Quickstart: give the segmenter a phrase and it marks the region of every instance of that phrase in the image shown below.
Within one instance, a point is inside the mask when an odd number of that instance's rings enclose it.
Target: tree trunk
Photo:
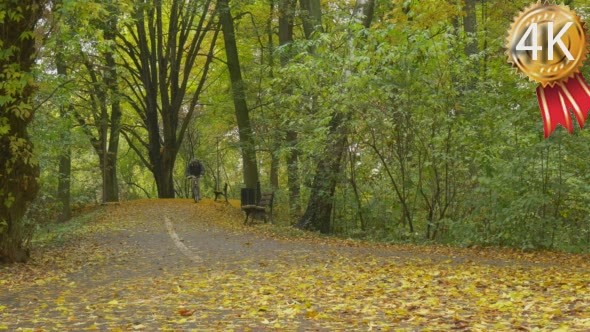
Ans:
[[[170,153],[165,153],[162,158],[160,162],[156,172],[154,172],[158,193],[158,198],[174,198],[175,196],[173,176],[173,171],[174,163],[172,162],[173,158],[168,154]]]
[[[287,143],[290,149],[290,151],[287,157],[288,183],[290,211],[291,215],[296,216],[300,216],[301,212],[300,193],[300,185],[299,162],[298,163],[300,153],[296,146],[297,142],[297,132],[290,130],[287,133]]]
[[[33,117],[33,109],[31,105],[31,98],[34,92],[34,86],[28,83],[33,81],[31,70],[35,62],[35,38],[23,37],[27,33],[32,33],[43,12],[44,2],[36,0],[22,0],[0,2],[0,12],[6,13],[0,21],[0,73],[4,78],[0,93],[0,97],[7,98],[0,105],[0,127],[2,131],[0,138],[0,204],[0,261],[9,262],[25,262],[29,256],[28,243],[32,235],[33,226],[22,221],[28,205],[36,196],[38,189],[38,180],[39,170],[33,154],[33,147],[27,132],[27,127]],[[3,85],[16,87],[15,91],[7,92]],[[28,82],[20,88],[21,82]],[[16,83],[12,77],[18,77]]]
[[[477,54],[478,50],[478,45],[476,35],[477,30],[476,7],[477,0],[465,0],[465,10],[464,27],[464,31],[468,40],[465,46],[465,52],[468,56],[472,55]]]
[[[101,167],[101,173],[103,177],[103,190],[105,191],[104,196],[105,202],[118,202],[118,182],[116,169],[116,164],[117,160],[116,153],[114,154],[107,150],[106,163],[101,154],[99,158]]]
[[[242,155],[243,169],[243,177],[246,187],[251,188],[256,188],[258,181],[258,172],[256,158],[255,143],[249,116],[249,111],[246,100],[245,84],[242,78],[235,35],[234,25],[229,6],[228,0],[218,0],[220,20],[222,28],[226,53],[227,65],[230,75],[232,89],[232,93],[237,121]]]
[[[110,4],[108,20],[96,27],[102,30],[105,42],[102,62],[96,63],[92,61],[99,58],[90,56],[82,52],[81,54],[84,59],[84,64],[92,83],[88,93],[90,95],[92,116],[95,120],[96,134],[87,124],[83,115],[74,112],[79,123],[88,137],[99,158],[99,168],[101,172],[102,186],[102,196],[103,202],[115,202],[119,201],[117,170],[117,163],[121,125],[121,114],[119,83],[119,78],[115,61],[116,46],[114,44],[116,38],[118,13],[115,5]]]
[[[331,216],[333,204],[333,199],[341,168],[341,162],[346,144],[346,137],[342,114],[337,114],[331,119],[327,145],[317,165],[316,172],[314,177],[310,196],[306,210],[296,226],[301,229],[318,230],[322,233],[331,233]]]
[[[301,15],[303,24],[304,32],[306,39],[310,39],[314,32],[323,32],[322,21],[322,16],[321,5],[320,0],[300,0],[300,6],[302,11]]]
[[[327,145],[318,163],[312,185],[311,193],[305,213],[299,220],[296,225],[297,228],[318,230],[323,233],[329,233],[331,230],[331,216],[333,205],[333,198],[336,186],[336,176],[340,171],[340,164],[342,153],[339,145],[345,141],[341,138],[335,137],[334,132],[339,131],[341,118],[338,114],[335,114],[330,123],[330,127]],[[305,37],[310,40],[314,32],[319,32],[323,31],[321,23],[321,9],[319,0],[300,0],[300,5],[302,12],[302,19]],[[296,162],[297,153],[292,153],[291,158]],[[294,144],[297,137],[296,134],[291,137]],[[316,50],[310,47],[309,52],[313,54]],[[299,169],[292,169],[294,174]]]
[[[214,19],[215,12],[212,7],[212,0],[194,1],[171,0],[165,9],[161,1],[149,0],[142,4],[135,3],[134,21],[129,20],[126,26],[132,33],[118,35],[120,48],[124,53],[122,67],[127,71],[126,75],[121,75],[130,91],[129,104],[142,119],[139,131],[135,128],[126,128],[123,134],[128,144],[154,176],[159,198],[173,198],[175,194],[173,176],[174,166],[178,152],[194,113],[199,107],[200,99],[213,58],[219,27]]]
[[[353,189],[354,194],[357,205],[357,210],[358,208],[357,214],[360,220],[361,230],[366,231],[367,227],[363,213],[363,209],[362,200],[358,187],[357,183],[356,170],[356,151],[350,149],[348,154],[349,158],[350,174],[350,183]]]
[[[274,134],[270,147],[271,151],[270,152],[271,161],[270,168],[270,183],[273,191],[277,191],[279,188],[279,179],[280,159],[277,155],[280,148],[280,144],[281,138]],[[269,17],[267,21],[266,30],[268,41],[268,54],[269,78],[274,79],[274,67],[275,63],[273,54],[275,50],[274,45],[274,33],[272,24],[274,20],[275,4],[275,0],[270,0],[269,5]]]
[[[293,40],[294,13],[296,9],[295,6],[296,5],[295,0],[279,0],[279,15],[278,20],[279,18],[278,26],[279,24],[279,45],[283,46],[292,42]],[[281,65],[285,65],[290,60],[291,56],[290,52],[283,52],[281,55]]]
[[[300,195],[299,156],[299,151],[297,147],[297,139],[298,135],[296,131],[292,130],[288,130],[286,134],[286,142],[289,149],[289,153],[287,157],[287,170],[290,213],[294,216],[299,216],[301,212]],[[296,0],[279,0],[279,45],[283,47],[293,42],[294,14],[296,10]],[[292,52],[288,50],[281,53],[280,61],[282,66],[286,66],[292,57]]]
[[[111,111],[107,155],[106,163],[102,165],[107,169],[102,170],[107,174],[103,174],[105,195],[105,202],[115,202],[119,201],[119,197],[117,173],[117,165],[122,113],[120,103],[120,97],[118,83],[118,76],[117,67],[114,56],[115,48],[114,43],[116,38],[117,26],[117,15],[114,9],[111,9],[111,14],[104,30],[104,37],[107,42],[111,42],[108,47],[104,55],[107,67],[103,79],[104,83],[108,91],[110,98],[110,105]],[[104,139],[106,144],[107,139],[105,135]]]
[[[58,184],[57,196],[61,206],[61,210],[58,216],[58,222],[63,222],[69,220],[71,216],[71,148],[67,142],[67,146],[64,146],[64,150],[59,159]],[[64,131],[69,137],[69,129]],[[66,115],[61,115],[63,119]]]
[[[57,198],[61,205],[60,213],[57,218],[57,222],[63,222],[71,218],[71,159],[70,130],[68,110],[72,105],[60,105],[60,118],[68,125],[60,131],[60,141],[63,145],[63,149],[59,159],[58,179]],[[56,55],[56,66],[57,74],[64,78],[67,77],[67,69],[64,58],[60,45],[58,44],[59,51]]]
[[[348,121],[348,116],[338,112],[335,112],[330,122],[326,145],[324,152],[320,157],[311,189],[311,193],[305,213],[296,226],[303,229],[316,229],[323,233],[327,233],[331,232],[331,216],[332,212],[334,195],[341,169],[341,162],[346,146],[346,125]],[[374,0],[357,0],[353,14],[353,19],[367,28],[371,25],[370,19],[374,10]]]
[[[279,186],[279,173],[278,175],[279,167],[279,158],[275,156],[274,150],[272,153],[271,151],[270,179],[270,183],[273,190],[274,191],[278,190]]]

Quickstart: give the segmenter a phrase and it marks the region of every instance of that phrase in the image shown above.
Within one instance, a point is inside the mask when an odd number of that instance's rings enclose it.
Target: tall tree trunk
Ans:
[[[482,13],[481,14],[483,30],[483,49],[484,53],[483,64],[483,72],[482,77],[484,81],[486,80],[488,69],[489,56],[488,47],[488,25],[489,27],[488,18],[488,6],[485,0],[482,0],[481,9]]]
[[[316,172],[312,185],[310,198],[305,213],[299,221],[296,226],[303,229],[316,229],[323,233],[327,233],[331,232],[331,217],[333,205],[333,200],[336,187],[340,174],[342,157],[345,151],[347,138],[346,137],[348,116],[339,112],[335,112],[330,122],[326,145],[324,152],[321,156],[317,165]],[[369,28],[375,4],[373,0],[357,0],[353,13],[353,19],[357,22],[362,24],[365,28]],[[355,50],[351,47],[351,53]]]
[[[229,7],[228,0],[218,0],[220,21],[222,28],[227,61],[227,65],[230,75],[233,99],[239,132],[243,166],[243,177],[246,187],[251,188],[256,188],[258,180],[258,172],[256,159],[255,142],[250,122],[249,111],[246,100],[245,84],[242,77],[235,34],[234,24]]]
[[[300,189],[300,182],[299,159],[300,152],[296,145],[298,138],[297,131],[289,130],[286,135],[287,144],[290,149],[287,159],[288,183],[290,211],[291,215],[296,216],[300,216],[301,212]]]
[[[77,112],[73,112],[88,137],[99,158],[99,168],[101,172],[102,186],[102,196],[103,202],[115,202],[119,200],[117,172],[117,163],[121,125],[121,114],[119,83],[119,78],[115,61],[116,46],[114,44],[117,32],[117,21],[118,14],[116,6],[111,2],[107,2],[109,15],[108,19],[97,26],[103,33],[105,43],[104,50],[101,54],[103,57],[99,63],[94,62],[95,57],[90,56],[80,50],[82,56],[92,84],[87,93],[90,97],[93,122],[95,122],[96,132],[87,124],[84,116]]]
[[[339,131],[339,116],[334,116],[330,124],[330,133],[328,136],[328,145],[318,163],[312,186],[312,190],[305,213],[297,222],[296,227],[304,229],[315,229],[319,230],[323,233],[329,233],[331,229],[332,197],[334,196],[336,180],[334,171],[339,173],[342,154],[339,149],[339,143],[343,141],[330,135],[334,131]],[[300,0],[300,5],[302,12],[302,20],[305,37],[310,40],[314,32],[323,32],[321,21],[321,8],[319,0]],[[298,181],[298,175],[294,174],[298,171],[297,159],[299,154],[296,151],[289,156],[294,163],[291,170]],[[297,140],[297,133],[288,133],[288,143],[295,145]],[[296,198],[299,199],[299,188],[291,189],[298,192]],[[316,50],[310,47],[309,52],[313,54]],[[299,206],[294,206],[299,210]]]
[[[71,149],[69,142],[65,142],[64,149],[59,159],[58,184],[57,196],[61,206],[57,221],[59,222],[63,222],[71,218]],[[63,140],[70,136],[69,129],[65,129],[61,139]],[[60,110],[60,117],[67,120],[67,114],[62,110]]]
[[[0,127],[2,131],[0,138],[0,195],[0,261],[11,262],[26,261],[29,257],[28,242],[32,236],[33,226],[24,223],[22,219],[30,202],[35,198],[38,190],[38,180],[39,170],[33,154],[33,147],[27,132],[27,127],[33,117],[34,110],[31,106],[31,98],[34,92],[33,79],[31,71],[35,61],[35,39],[30,36],[24,37],[28,33],[33,33],[37,23],[41,18],[45,4],[41,0],[0,1],[0,12],[4,13],[0,22],[0,73],[4,78],[0,86],[0,96],[4,101],[0,105]],[[17,89],[8,92],[6,86]],[[18,77],[16,83],[12,77]]]
[[[117,173],[117,163],[122,115],[120,103],[120,97],[118,83],[118,73],[114,55],[115,49],[114,43],[116,38],[117,28],[117,15],[113,5],[110,12],[111,13],[104,29],[104,35],[105,41],[109,42],[107,49],[105,53],[106,68],[103,80],[109,94],[110,106],[111,110],[110,115],[110,123],[106,163],[103,164],[105,198],[105,202],[115,202],[119,201],[119,197]],[[106,144],[107,139],[105,135],[104,139]]]
[[[301,13],[304,31],[305,37],[309,40],[314,32],[323,32],[322,21],[322,16],[321,5],[320,0],[300,0]]]
[[[61,205],[60,213],[57,218],[58,223],[71,219],[71,151],[70,138],[70,130],[68,110],[72,105],[60,105],[60,118],[67,124],[67,128],[63,128],[60,133],[60,140],[64,147],[60,155],[59,160],[58,179],[57,198]],[[60,45],[58,44],[59,49],[56,55],[56,64],[57,74],[64,78],[67,77],[67,68]]]
[[[280,160],[278,154],[280,147],[280,139],[279,135],[274,134],[270,147],[271,151],[270,152],[271,161],[270,168],[270,183],[273,191],[277,191],[279,188],[279,176]],[[275,63],[274,58],[274,33],[272,24],[275,18],[274,14],[276,5],[274,0],[269,0],[269,17],[266,26],[266,30],[268,41],[268,54],[269,78],[274,79],[274,67]]]
[[[477,29],[476,6],[477,0],[465,0],[465,4],[464,31],[468,39],[465,46],[465,53],[469,56],[478,53],[478,44],[476,36]]]
[[[296,131],[289,129],[286,134],[286,142],[289,148],[289,152],[287,158],[287,170],[290,213],[295,216],[299,216],[301,212],[300,195],[299,155],[299,151],[297,147],[297,139],[298,135]],[[296,0],[279,0],[279,45],[284,46],[293,43],[294,14],[296,10]],[[280,60],[282,66],[286,66],[292,57],[292,53],[287,49],[281,53]],[[290,93],[288,90],[286,93]]]

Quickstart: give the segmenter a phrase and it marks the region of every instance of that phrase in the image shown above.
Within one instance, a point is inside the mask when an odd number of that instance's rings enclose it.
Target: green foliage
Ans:
[[[314,169],[314,159],[326,152],[322,150],[331,117],[334,113],[353,114],[347,126],[349,151],[334,200],[334,230],[338,233],[390,241],[436,241],[466,245],[485,245],[508,246],[526,249],[547,248],[586,251],[590,248],[586,185],[587,166],[583,163],[588,139],[586,131],[571,136],[558,132],[545,142],[541,136],[542,126],[534,94],[535,85],[514,74],[506,63],[502,48],[508,18],[519,10],[520,2],[498,7],[480,26],[482,34],[479,54],[467,58],[463,52],[466,39],[457,34],[451,22],[458,13],[452,8],[440,7],[438,2],[412,2],[412,13],[407,15],[397,7],[378,13],[379,19],[368,31],[354,27],[334,25],[311,41],[298,41],[289,48],[297,54],[289,65],[281,69],[267,89],[268,98],[283,107],[273,117],[257,120],[280,125],[275,130],[295,130],[301,135],[297,147],[305,156],[303,169]],[[313,172],[305,172],[304,183],[309,183]],[[280,155],[286,155],[291,147],[284,144]],[[327,15],[338,18],[338,11],[332,10]],[[354,35],[352,44],[347,41]]]
[[[287,161],[294,151],[298,152],[302,202],[307,201],[319,158],[330,152],[325,149],[334,115],[345,115],[348,121],[340,128],[347,138],[347,145],[335,193],[332,226],[336,234],[396,242],[435,242],[469,246],[507,246],[525,249],[547,248],[586,252],[590,250],[590,170],[585,158],[590,152],[590,135],[586,129],[570,136],[560,129],[546,141],[542,136],[542,124],[534,93],[535,85],[516,75],[505,60],[503,43],[511,18],[530,1],[520,0],[505,3],[484,1],[477,4],[478,34],[466,36],[461,25],[464,10],[454,1],[377,1],[374,22],[368,30],[350,20],[352,2],[322,1],[324,31],[305,41],[298,10],[293,43],[278,47],[277,33],[277,4],[271,9],[267,1],[231,1],[242,70],[254,134],[262,188],[270,188],[271,162],[278,160],[277,220],[286,225],[296,222],[290,218]],[[104,53],[122,45],[122,39],[107,40],[102,29],[112,13],[116,13],[119,27],[134,26],[134,2],[67,0],[55,9],[60,18],[59,34],[51,35],[41,53],[43,57],[35,77],[41,80],[39,99],[45,101],[33,125],[34,140],[41,167],[42,198],[36,203],[35,221],[59,209],[54,200],[58,159],[66,145],[73,150],[72,196],[74,205],[99,203],[102,182],[95,150],[101,146],[88,137],[100,138],[101,114],[93,103],[114,100],[109,96],[92,95],[104,90]],[[217,139],[220,143],[220,186],[228,182],[231,196],[238,197],[242,181],[240,144],[234,116],[230,82],[224,61],[214,61],[176,157],[174,185],[177,195],[185,196],[184,167],[193,156],[202,160],[208,169],[202,184],[205,194],[212,195],[217,173]],[[125,200],[157,195],[154,179],[146,163],[146,117],[140,113],[143,89],[130,54],[115,53],[120,82],[123,134],[117,163],[120,195]],[[0,108],[8,104],[11,115],[20,120],[29,118],[34,108],[25,102],[15,102],[15,97],[35,78],[11,63],[0,72]],[[64,56],[70,75],[55,75],[55,55],[59,52]],[[192,84],[197,82],[204,63],[203,57],[190,70]],[[0,135],[8,135],[12,126],[4,113],[0,117]],[[20,151],[28,145],[20,138],[9,140],[10,151]],[[465,56],[465,44],[476,40],[480,51],[475,55]],[[13,47],[0,47],[0,61],[8,59],[18,50]],[[135,50],[131,33],[122,27],[119,32],[131,42],[127,49]],[[587,20],[589,8],[574,2],[582,16]],[[16,15],[0,8],[0,22]],[[17,156],[29,163],[37,162],[29,152]],[[189,100],[185,98],[178,120],[182,122]],[[288,140],[286,133],[297,133],[296,145]],[[71,113],[61,116],[66,105],[73,105]],[[19,40],[32,38],[30,32],[18,35]],[[62,132],[72,127],[71,135],[66,139]],[[211,42],[211,34],[203,39],[203,46]],[[0,232],[7,227],[0,221]],[[194,93],[194,85],[186,93]]]

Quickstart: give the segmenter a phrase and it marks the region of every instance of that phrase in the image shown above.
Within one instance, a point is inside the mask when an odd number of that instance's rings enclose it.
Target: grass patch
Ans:
[[[103,217],[106,213],[106,209],[103,207],[97,207],[97,208],[74,217],[66,222],[60,223],[51,223],[40,226],[33,236],[33,245],[37,246],[58,245],[80,236],[88,232],[90,225]]]

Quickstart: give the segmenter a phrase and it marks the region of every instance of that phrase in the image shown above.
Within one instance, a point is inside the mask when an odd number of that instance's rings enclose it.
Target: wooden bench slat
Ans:
[[[257,204],[252,205],[252,204],[242,206],[242,210],[246,213],[246,218],[244,223],[247,223],[250,214],[254,213],[255,215],[262,214],[264,219],[266,220],[267,208],[269,208],[269,214],[272,221],[273,204],[274,198],[274,193],[262,193],[259,200]]]

